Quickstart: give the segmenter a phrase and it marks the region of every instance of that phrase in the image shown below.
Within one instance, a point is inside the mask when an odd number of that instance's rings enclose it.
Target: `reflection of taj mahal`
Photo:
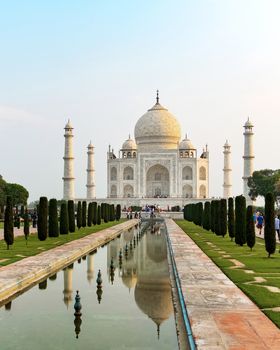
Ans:
[[[208,197],[209,180],[208,163],[208,153],[207,146],[199,157],[197,151],[187,136],[181,141],[181,133],[180,126],[176,118],[165,108],[159,102],[159,98],[157,94],[156,104],[150,109],[137,121],[134,132],[135,136],[135,141],[129,137],[123,144],[118,157],[115,155],[113,150],[109,147],[107,159],[108,167],[107,172],[107,196],[110,198],[126,198],[130,197],[143,198],[204,198]]]

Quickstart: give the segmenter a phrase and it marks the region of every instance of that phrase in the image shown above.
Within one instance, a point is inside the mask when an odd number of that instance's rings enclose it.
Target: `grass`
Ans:
[[[241,247],[232,242],[228,236],[222,237],[214,234],[190,222],[182,220],[177,220],[176,222],[231,280],[261,309],[266,309],[280,307],[280,293],[276,293],[268,290],[265,286],[275,287],[280,289],[280,263],[279,244],[277,244],[276,252],[268,259],[263,240],[256,237],[256,244],[252,251],[245,245]],[[280,312],[276,312],[272,310],[262,310],[267,315],[280,329]],[[232,269],[235,264],[229,259],[234,259],[243,264],[243,267]],[[266,280],[263,282],[256,282],[255,277],[261,277]],[[250,270],[254,273],[246,273],[246,270]],[[222,255],[230,255],[228,258]]]
[[[49,237],[44,241],[39,241],[36,234],[30,235],[27,242],[27,246],[24,236],[16,237],[12,246],[7,251],[7,246],[4,240],[0,240],[0,266],[5,266],[20,260],[26,257],[36,255],[42,252],[56,247],[80,238],[84,237],[88,235],[116,225],[124,221],[125,220],[121,220],[117,222],[115,221],[113,222],[103,223],[100,225],[94,225],[96,226],[82,228],[74,233],[70,233],[66,235],[61,235],[58,237]]]

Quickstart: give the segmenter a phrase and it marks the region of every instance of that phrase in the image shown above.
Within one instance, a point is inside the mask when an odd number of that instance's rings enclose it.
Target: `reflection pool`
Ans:
[[[139,227],[125,232],[111,242],[77,261],[0,308],[0,350],[65,349],[154,349],[178,349],[167,257],[167,253],[164,224],[157,224],[141,232]],[[81,296],[82,314],[80,318],[74,316],[74,308],[76,289]],[[96,280],[99,269],[102,275],[102,288],[98,290]]]

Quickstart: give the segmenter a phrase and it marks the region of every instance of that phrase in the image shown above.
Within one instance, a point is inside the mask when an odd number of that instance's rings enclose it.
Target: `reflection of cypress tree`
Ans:
[[[97,207],[97,225],[100,225],[101,223],[101,208],[99,204]]]
[[[83,201],[82,204],[82,227],[86,227],[87,221],[87,205],[86,201]]]
[[[41,290],[43,290],[47,289],[47,279],[39,283],[39,289]]]
[[[40,197],[39,203],[38,220],[38,237],[40,241],[42,241],[46,240],[47,236],[48,228],[48,201],[46,197]]]
[[[240,195],[240,196],[235,197],[235,243],[241,245],[241,246],[246,243],[246,200],[244,196]]]
[[[117,204],[116,209],[116,220],[119,221],[121,217],[121,205],[119,204]]]
[[[69,232],[68,215],[67,204],[64,202],[63,201],[61,205],[60,216],[60,234],[68,234]]]
[[[48,231],[49,233],[49,237],[57,237],[59,236],[58,221],[58,215],[57,204],[57,200],[53,198],[54,199],[50,199],[49,204],[49,227]]]
[[[50,276],[49,279],[49,280],[53,281],[57,279],[57,275],[55,272],[55,274]]]
[[[246,228],[247,242],[247,246],[252,250],[255,244],[255,230],[253,214],[253,208],[250,204],[247,208],[246,217]]]
[[[6,311],[10,311],[11,310],[12,302],[13,301],[9,301],[9,302],[5,304],[5,309]]]
[[[81,201],[78,201],[77,212],[77,226],[79,230],[82,226],[82,208]]]
[[[93,225],[96,225],[97,221],[97,204],[98,203],[94,202],[92,204],[93,218],[92,223],[93,221]]]
[[[88,211],[87,222],[87,226],[90,227],[92,226],[93,218],[92,207],[92,205],[91,201],[88,205]]]
[[[27,240],[30,232],[29,223],[29,216],[27,208],[24,215],[24,234],[26,242],[27,245]]]
[[[7,195],[5,212],[4,223],[4,239],[7,245],[7,249],[9,249],[9,246],[13,244],[14,240],[13,221],[13,214],[12,197]]]
[[[227,233],[227,203],[226,199],[221,199],[220,202],[220,234],[224,237]]]
[[[69,228],[69,232],[74,233],[75,231],[75,209],[74,202],[73,200],[69,200],[68,203],[68,216]]]
[[[267,193],[265,197],[265,224],[264,231],[265,247],[268,254],[268,258],[270,255],[275,253],[276,245],[276,239],[274,222],[275,218],[274,211],[274,206],[275,202],[274,201],[273,194],[271,193]]]
[[[232,197],[231,196],[228,200],[228,229],[229,235],[232,241],[235,236],[235,228],[234,211],[234,202]]]

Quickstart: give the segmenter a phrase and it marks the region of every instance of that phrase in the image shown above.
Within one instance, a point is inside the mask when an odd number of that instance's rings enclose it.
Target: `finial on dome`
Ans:
[[[188,139],[187,134],[186,132],[185,137],[186,141]]]
[[[159,104],[159,90],[157,90],[157,92],[156,103]]]

